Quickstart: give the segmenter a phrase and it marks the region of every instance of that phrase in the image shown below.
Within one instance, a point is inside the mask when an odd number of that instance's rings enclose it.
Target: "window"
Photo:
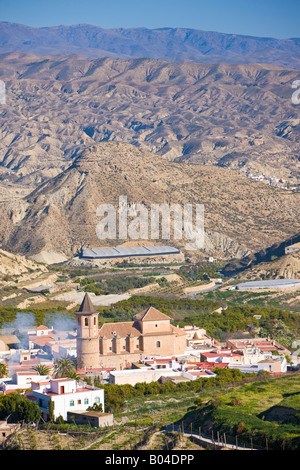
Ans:
[[[84,399],[84,404],[89,404],[89,399],[87,398]]]
[[[96,317],[94,317],[94,325],[96,325]]]
[[[70,406],[74,406],[74,400],[70,400],[69,404]]]
[[[99,397],[95,397],[94,403],[100,403],[100,398]]]
[[[81,399],[80,399],[77,401],[78,405],[81,405]]]
[[[160,341],[157,341],[156,343],[156,347],[159,348],[160,348]]]
[[[85,326],[88,326],[88,318],[85,318]]]

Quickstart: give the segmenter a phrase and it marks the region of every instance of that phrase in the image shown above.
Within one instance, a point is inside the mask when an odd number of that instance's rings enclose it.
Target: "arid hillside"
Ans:
[[[0,79],[6,83],[6,104],[0,104],[0,179],[32,185],[40,183],[66,169],[83,150],[93,144],[102,141],[118,141],[133,144],[141,149],[158,154],[166,159],[213,165],[248,171],[256,175],[263,172],[269,177],[274,176],[288,180],[293,184],[300,182],[300,147],[299,140],[300,118],[300,105],[292,104],[292,83],[300,77],[298,71],[270,65],[244,64],[230,64],[170,63],[152,59],[117,60],[112,58],[90,59],[78,56],[58,56],[11,53],[1,55]]]
[[[41,185],[29,195],[21,198],[3,201],[0,206],[1,226],[1,244],[5,249],[26,254],[33,255],[43,252],[61,253],[71,257],[83,242],[93,247],[122,244],[125,240],[99,240],[96,235],[96,227],[101,218],[95,214],[99,204],[111,204],[118,210],[119,196],[126,196],[130,205],[142,203],[149,209],[151,205],[157,203],[176,204],[204,204],[205,216],[205,251],[224,258],[241,257],[267,247],[291,236],[300,229],[300,206],[299,202],[300,194],[274,188],[250,180],[238,172],[218,167],[172,162],[152,153],[140,150],[129,144],[114,142],[103,142],[91,146],[82,153],[67,170]],[[167,240],[167,241],[184,249],[184,240]]]
[[[271,278],[287,278],[300,277],[300,252],[296,252],[287,254],[285,252],[286,247],[300,242],[300,233],[298,232],[291,237],[274,243],[270,246],[266,247],[261,247],[256,253],[251,253],[239,260],[232,260],[225,266],[224,271],[225,275],[230,275],[238,273],[245,277],[254,278],[264,277]]]
[[[47,268],[41,264],[38,264],[28,259],[23,256],[17,255],[4,251],[0,249],[0,278],[7,276],[15,276],[22,275],[30,273],[35,273],[39,274],[47,271]]]

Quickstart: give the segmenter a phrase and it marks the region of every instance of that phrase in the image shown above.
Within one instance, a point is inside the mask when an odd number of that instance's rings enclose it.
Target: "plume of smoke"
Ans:
[[[26,333],[30,330],[35,328],[36,323],[34,314],[30,312],[26,313],[24,312],[20,312],[16,314],[16,319],[11,322],[7,322],[3,323],[2,327],[2,331],[7,330],[7,333],[16,334],[20,342],[17,344],[18,349],[25,349],[28,347]]]
[[[2,328],[2,329],[17,330],[25,330],[34,328],[36,323],[35,320],[35,316],[30,312],[27,313],[23,312],[18,312],[14,321],[8,322],[3,323]]]
[[[55,331],[71,331],[75,329],[76,329],[76,323],[75,319],[70,317],[70,316],[59,313],[51,314],[50,313],[45,316],[45,322],[47,325],[51,325]]]

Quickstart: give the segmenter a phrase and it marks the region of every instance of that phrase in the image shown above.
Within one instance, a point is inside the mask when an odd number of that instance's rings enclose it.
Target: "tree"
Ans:
[[[37,403],[32,402],[19,392],[15,392],[7,395],[0,396],[0,420],[7,420],[12,423],[22,422],[29,423],[36,423],[40,420],[41,414],[40,410]]]
[[[8,376],[8,370],[7,366],[3,363],[0,363],[0,378],[3,378]]]
[[[55,378],[62,378],[66,377],[70,378],[74,378],[74,374],[76,375],[77,373],[75,365],[75,363],[71,358],[65,357],[67,358],[62,358],[57,360],[55,364],[54,370],[54,374]]]
[[[92,411],[103,412],[103,407],[102,403],[96,404],[98,403],[94,403],[93,406],[89,406],[87,409],[87,411]]]
[[[203,405],[203,399],[201,397],[197,397],[194,401],[194,405],[197,407],[199,407]]]
[[[45,365],[46,364],[39,364],[39,365],[33,368],[39,375],[50,375],[51,371],[51,369],[50,367]]]
[[[72,371],[71,370],[67,376],[68,378],[76,380],[78,383],[81,379],[81,378],[79,374],[78,374],[76,370]]]
[[[54,405],[51,397],[48,405],[49,413],[50,422],[51,421],[55,420],[54,419]]]

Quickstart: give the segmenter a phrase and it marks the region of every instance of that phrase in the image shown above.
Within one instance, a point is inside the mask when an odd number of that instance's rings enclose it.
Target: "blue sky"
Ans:
[[[171,27],[180,27],[247,35],[280,38],[300,37],[300,0],[166,0],[49,0],[0,0],[0,20],[25,24],[33,27],[86,23],[100,26],[104,28],[114,28],[121,27],[125,28],[138,27],[154,28]]]

